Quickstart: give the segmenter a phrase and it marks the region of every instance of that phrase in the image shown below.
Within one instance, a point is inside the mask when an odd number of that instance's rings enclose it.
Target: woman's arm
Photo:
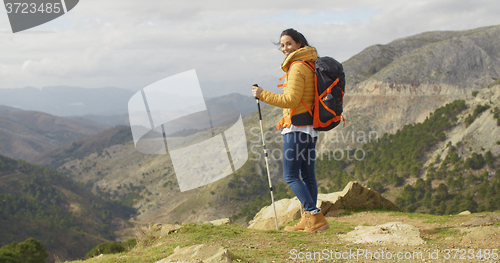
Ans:
[[[264,90],[260,93],[259,99],[264,102],[268,104],[282,108],[293,108],[299,105],[302,98],[305,87],[305,78],[304,71],[311,70],[301,63],[297,63],[291,66],[286,84],[283,94],[279,94]]]

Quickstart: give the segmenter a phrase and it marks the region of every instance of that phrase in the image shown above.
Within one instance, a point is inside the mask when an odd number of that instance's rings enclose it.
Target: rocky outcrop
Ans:
[[[223,219],[219,219],[210,221],[206,221],[203,223],[208,224],[209,224],[217,226],[222,225],[227,225],[232,224],[232,220],[229,218],[221,218]]]
[[[169,263],[174,262],[181,263],[225,263],[223,262],[231,263],[231,258],[229,252],[227,249],[219,245],[211,245],[200,244],[184,247],[179,246],[175,248],[174,253],[166,258],[156,262],[157,263]]]
[[[498,213],[488,213],[486,214],[481,214],[462,224],[462,226],[467,227],[490,226],[498,222],[500,222],[500,214]]]
[[[278,225],[281,226],[290,221],[300,218],[300,202],[297,197],[290,199],[283,199],[275,202]],[[274,211],[272,205],[263,208],[257,213],[253,220],[250,221],[248,227],[261,230],[270,230],[275,229]]]
[[[369,47],[343,63],[346,75],[346,88],[350,93],[365,94],[443,94],[454,95],[469,93],[470,89],[477,90],[490,84],[493,78],[499,78],[500,62],[498,51],[500,47],[500,26],[492,26],[463,31],[449,32],[429,32],[395,40],[386,45],[377,45]]]
[[[400,209],[390,201],[385,198],[379,193],[369,188],[365,188],[359,182],[349,182],[343,190],[342,192],[337,192],[329,194],[322,194],[318,195],[318,199],[322,201],[321,206],[326,215],[328,215],[330,211],[341,209],[366,209],[370,210],[375,209],[382,209],[387,210],[400,211]],[[329,202],[332,206],[327,206]]]
[[[344,235],[340,235],[339,238],[344,241],[351,244],[355,244],[370,243],[380,245],[392,244],[399,245],[411,245],[415,246],[424,244],[425,242],[420,236],[419,230],[413,226],[399,222],[391,222],[382,225],[372,226],[359,226],[355,228],[355,230]]]
[[[164,225],[161,225],[161,229],[160,227],[161,232],[161,236],[166,236],[177,231],[178,230],[182,228],[182,226],[177,224],[168,224]]]
[[[336,192],[328,194],[319,194],[317,206],[321,209],[326,216],[334,216],[342,209],[379,209],[401,211],[398,207],[375,191],[364,187],[357,182],[349,182],[341,192]],[[290,221],[300,218],[300,202],[296,197],[291,199],[283,199],[276,202],[276,210],[278,225],[281,226]],[[249,228],[264,230],[270,230],[275,229],[274,213],[272,205],[263,208],[258,212],[254,218],[249,224]]]

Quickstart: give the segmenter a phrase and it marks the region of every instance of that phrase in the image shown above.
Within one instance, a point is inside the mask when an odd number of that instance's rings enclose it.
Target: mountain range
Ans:
[[[425,33],[396,40],[386,45],[372,45],[343,63],[347,81],[344,109],[345,123],[331,131],[322,133],[316,146],[319,153],[342,153],[343,158],[318,161],[317,171],[320,189],[331,191],[341,189],[344,182],[355,180],[381,191],[390,200],[408,207],[405,201],[395,201],[412,189],[405,186],[416,186],[422,180],[430,179],[429,193],[434,197],[440,184],[447,186],[449,196],[458,195],[457,191],[468,192],[484,210],[488,209],[487,200],[473,193],[496,183],[495,174],[499,164],[500,144],[500,129],[497,110],[500,106],[500,25],[471,30],[455,32],[442,31]],[[65,145],[45,151],[32,159],[36,163],[50,166],[103,198],[115,200],[134,207],[139,213],[128,222],[135,224],[196,222],[233,216],[237,223],[245,225],[247,216],[269,202],[266,167],[262,155],[258,115],[255,111],[255,101],[250,97],[235,94],[224,98],[217,98],[206,102],[239,110],[246,116],[243,120],[249,152],[249,161],[234,174],[211,184],[185,192],[180,192],[170,155],[146,155],[136,151],[127,126],[120,126],[71,140]],[[417,140],[412,133],[425,122],[429,126],[429,119],[454,103],[464,106],[450,116],[451,122],[437,134],[430,130],[428,135],[436,140],[429,147],[414,154],[407,167],[398,166],[398,161],[377,166],[377,150],[404,133],[408,142]],[[282,178],[280,133],[274,126],[281,117],[281,109],[269,105],[262,108],[266,144],[270,152],[270,170],[276,196],[292,196]],[[485,156],[489,152],[493,164],[476,169],[465,168],[465,162],[480,154]],[[356,162],[347,160],[347,155],[362,151],[366,160],[362,170]],[[199,135],[196,131],[176,134],[171,136],[183,136],[183,140],[195,140]],[[462,190],[451,187],[467,177],[471,178]],[[442,199],[443,206],[451,206],[453,199]],[[453,165],[447,160],[456,154]],[[217,127],[216,134],[228,127]],[[442,175],[434,175],[441,166]],[[422,205],[419,211],[430,212]]]
[[[79,87],[57,86],[48,86],[40,89],[32,87],[28,87],[17,89],[0,89],[0,105],[4,105],[26,110],[38,111],[57,116],[73,116],[96,115],[119,115],[127,113],[127,104],[129,99],[135,92],[129,90],[109,87],[105,88],[88,89]]]
[[[60,117],[36,111],[28,111],[6,106],[0,106],[0,154],[12,158],[30,161],[37,155],[57,148],[81,138],[104,131],[106,127],[95,122],[85,119],[73,119]]]

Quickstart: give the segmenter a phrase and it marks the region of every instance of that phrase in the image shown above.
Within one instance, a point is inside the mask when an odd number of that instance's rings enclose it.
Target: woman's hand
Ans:
[[[255,98],[259,98],[261,93],[264,90],[260,87],[256,86],[252,86],[252,93]]]

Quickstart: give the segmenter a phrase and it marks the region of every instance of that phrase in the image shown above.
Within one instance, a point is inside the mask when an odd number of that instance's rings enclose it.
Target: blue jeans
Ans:
[[[284,135],[283,152],[283,162],[284,178],[286,182],[303,205],[306,212],[307,211],[312,211],[317,209],[316,205],[318,192],[314,167],[316,156],[316,151],[315,149],[317,138],[314,138],[307,134],[302,132],[292,132]]]

